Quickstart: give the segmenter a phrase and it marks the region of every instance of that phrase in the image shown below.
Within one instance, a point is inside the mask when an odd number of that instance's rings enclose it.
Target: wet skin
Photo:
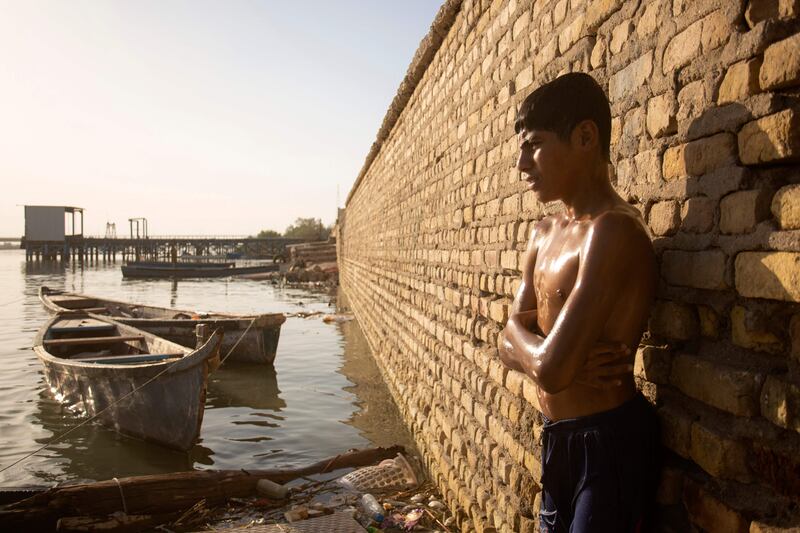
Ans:
[[[501,360],[509,367],[526,373],[537,383],[539,403],[544,414],[552,420],[573,418],[612,409],[632,398],[636,392],[632,371],[635,352],[645,327],[654,296],[657,272],[653,247],[639,211],[619,197],[609,182],[607,162],[600,152],[597,126],[591,121],[583,121],[573,131],[569,140],[562,140],[552,131],[523,130],[519,135],[520,151],[517,167],[541,202],[562,201],[566,209],[562,214],[546,217],[536,225],[531,235],[523,264],[522,283],[517,293],[511,314],[499,342]]]

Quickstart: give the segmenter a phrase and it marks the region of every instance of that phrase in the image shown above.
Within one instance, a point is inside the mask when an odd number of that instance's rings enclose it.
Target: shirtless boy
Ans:
[[[528,186],[542,203],[561,201],[566,209],[537,223],[531,235],[523,265],[522,282],[500,341],[500,357],[508,367],[526,373],[538,384],[538,400],[543,414],[541,529],[545,532],[637,532],[646,527],[652,515],[649,508],[658,476],[659,445],[656,418],[646,400],[636,390],[632,371],[635,350],[645,329],[655,291],[657,272],[652,243],[638,210],[623,200],[613,189],[608,174],[611,117],[608,101],[600,86],[587,74],[566,74],[532,92],[522,104],[515,124],[520,150],[517,166]]]

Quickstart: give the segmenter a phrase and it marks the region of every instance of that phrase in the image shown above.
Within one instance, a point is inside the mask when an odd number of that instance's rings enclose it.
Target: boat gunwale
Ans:
[[[203,345],[195,349],[191,349],[148,332],[103,316],[93,316],[88,313],[69,312],[57,314],[41,327],[36,336],[33,348],[38,357],[46,364],[92,370],[118,370],[126,372],[132,372],[145,369],[149,370],[168,367],[167,373],[173,373],[188,370],[203,363],[208,359],[213,357],[214,351],[213,346],[209,343],[221,341],[222,335],[221,331],[214,331]],[[160,341],[170,345],[170,350],[184,354],[181,358],[137,364],[94,363],[64,358],[51,354],[44,345],[46,332],[56,323],[66,317],[76,318],[82,316],[95,319],[100,318],[122,328],[129,329],[149,341]]]
[[[202,323],[225,328],[226,324],[220,322],[243,322],[243,324],[235,324],[237,328],[246,327],[255,319],[254,327],[261,327],[280,326],[287,320],[284,313],[266,313],[246,315],[213,312],[197,318],[155,318],[125,317],[88,312],[90,316],[106,318],[135,327],[137,323],[149,325],[175,325],[186,322]],[[73,296],[128,307],[142,307],[177,313],[196,314],[196,311],[183,309],[169,308],[146,304],[133,304],[126,302],[84,294],[55,290],[43,285],[39,289],[39,298],[45,308],[52,313],[81,313],[82,309],[72,309],[60,307],[48,297],[54,295]]]

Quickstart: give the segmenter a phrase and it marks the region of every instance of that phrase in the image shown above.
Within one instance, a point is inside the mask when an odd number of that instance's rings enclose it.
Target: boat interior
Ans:
[[[207,313],[191,313],[177,310],[173,312],[159,308],[142,305],[131,305],[72,294],[46,293],[47,298],[54,304],[67,310],[129,318],[146,319],[198,319],[213,316]]]
[[[107,364],[136,364],[160,362],[183,357],[184,353],[156,353],[158,346],[150,346],[147,337],[140,333],[130,334],[120,330],[117,325],[86,316],[65,316],[55,322],[48,330],[43,341],[44,348],[55,357],[88,363]]]

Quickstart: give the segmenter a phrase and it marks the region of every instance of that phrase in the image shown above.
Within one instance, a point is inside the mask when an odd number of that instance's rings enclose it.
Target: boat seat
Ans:
[[[116,326],[104,322],[87,320],[78,321],[72,320],[66,320],[61,323],[51,327],[50,331],[54,333],[70,333],[94,331],[95,332],[110,332],[115,330]]]
[[[180,358],[183,354],[178,353],[172,354],[147,354],[125,355],[115,356],[109,355],[98,357],[90,357],[69,359],[72,361],[87,362],[102,364],[130,364],[152,362],[157,362],[172,358]]]
[[[54,339],[47,339],[43,341],[44,346],[62,346],[77,345],[96,344],[113,343],[144,340],[144,335],[129,335],[127,336],[90,337],[80,338]]]

